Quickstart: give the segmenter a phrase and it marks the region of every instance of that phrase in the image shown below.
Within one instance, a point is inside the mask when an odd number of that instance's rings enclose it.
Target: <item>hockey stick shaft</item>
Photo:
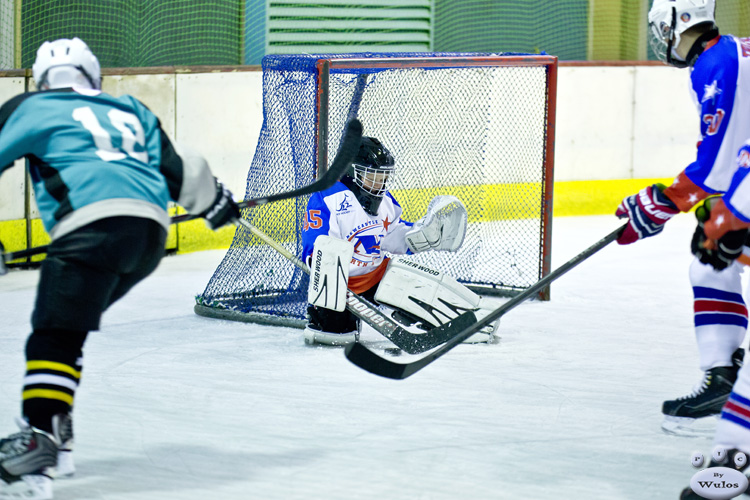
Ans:
[[[411,363],[395,363],[374,353],[359,343],[352,344],[346,347],[345,352],[347,358],[356,365],[374,374],[393,379],[404,379],[419,371],[441,357],[463,341],[481,329],[490,324],[512,309],[532,296],[537,292],[563,275],[617,239],[627,225],[627,223],[609,234],[555,270],[521,293],[499,307],[479,321],[472,321],[473,312],[466,313],[437,329],[442,331],[448,339],[443,345],[426,356]]]
[[[294,190],[276,194],[237,202],[240,209],[248,209],[267,204],[310,194],[330,188],[343,176],[360,147],[362,132],[362,125],[357,119],[353,119],[348,122],[340,148],[329,169],[315,181],[310,184]],[[10,261],[46,253],[49,246],[44,245],[38,247],[12,252],[2,253],[2,263],[0,263],[0,275],[5,268],[5,263]],[[195,214],[184,214],[170,218],[172,224],[190,221],[202,217]]]
[[[349,290],[347,294],[347,300],[346,309],[372,327],[403,350],[410,353],[421,352],[419,344],[419,336],[410,333],[402,328],[389,318],[372,303]],[[305,273],[310,275],[310,268],[286,248],[244,219],[236,219],[235,224],[244,228],[257,237],[280,254]]]
[[[275,202],[302,196],[325,190],[333,186],[344,174],[349,167],[360,146],[362,134],[362,124],[355,118],[347,123],[341,145],[330,167],[312,183],[297,189],[272,195],[242,201],[238,203],[239,209],[247,209]],[[202,217],[196,214],[184,214],[179,216],[172,217],[171,223],[179,223]]]

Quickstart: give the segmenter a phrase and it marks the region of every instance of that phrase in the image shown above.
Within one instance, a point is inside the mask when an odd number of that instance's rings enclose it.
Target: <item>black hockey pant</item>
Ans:
[[[52,433],[52,416],[70,411],[82,371],[82,349],[89,331],[98,330],[102,313],[113,303],[122,297],[136,284],[155,270],[165,251],[166,230],[154,220],[132,217],[113,217],[94,222],[54,240],[49,247],[46,259],[42,262],[35,307],[32,317],[32,332],[26,343],[26,373],[23,389],[23,416],[35,427]]]

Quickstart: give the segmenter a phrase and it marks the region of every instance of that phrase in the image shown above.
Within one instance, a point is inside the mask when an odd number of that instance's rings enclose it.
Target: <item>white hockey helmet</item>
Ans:
[[[649,29],[649,42],[654,53],[660,60],[676,67],[686,67],[691,64],[693,59],[703,51],[701,50],[684,60],[678,56],[675,50],[679,45],[681,35],[691,27],[706,23],[716,30],[715,17],[716,0],[654,0],[648,15]]]
[[[72,39],[59,39],[51,42],[45,41],[38,50],[35,62],[32,68],[33,77],[38,89],[42,90],[71,87],[80,87],[96,89],[101,89],[101,74],[99,61],[84,41],[76,37]]]

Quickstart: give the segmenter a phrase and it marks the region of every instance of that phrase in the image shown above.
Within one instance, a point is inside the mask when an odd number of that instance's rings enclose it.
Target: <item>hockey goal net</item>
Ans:
[[[461,199],[469,211],[469,226],[463,247],[456,253],[430,252],[409,256],[410,260],[444,271],[481,294],[510,294],[531,286],[549,271],[552,205],[553,157],[557,57],[519,54],[364,54],[266,56],[263,61],[263,126],[248,176],[246,198],[254,198],[309,185],[335,155],[348,117],[357,116],[364,125],[364,134],[379,138],[395,156],[397,169],[388,186],[404,210],[403,219],[414,222],[423,216],[430,200],[437,195],[454,195]],[[236,231],[231,247],[204,290],[196,299],[196,313],[207,316],[300,327],[304,325],[308,277],[282,256],[241,227]],[[244,212],[244,217],[299,257],[302,250],[300,232],[305,220],[307,196]],[[539,296],[549,298],[549,289]]]

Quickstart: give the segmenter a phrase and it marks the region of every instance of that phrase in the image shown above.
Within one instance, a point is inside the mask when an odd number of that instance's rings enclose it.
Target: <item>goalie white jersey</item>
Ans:
[[[312,254],[315,240],[320,235],[326,235],[350,241],[355,247],[350,267],[349,287],[356,293],[362,293],[378,283],[385,270],[387,261],[386,252],[396,254],[405,254],[409,253],[404,236],[412,224],[401,219],[402,207],[390,193],[385,194],[375,217],[365,212],[352,191],[340,182],[327,190],[313,194],[308,203],[306,217],[302,233],[303,251],[303,261]]]

